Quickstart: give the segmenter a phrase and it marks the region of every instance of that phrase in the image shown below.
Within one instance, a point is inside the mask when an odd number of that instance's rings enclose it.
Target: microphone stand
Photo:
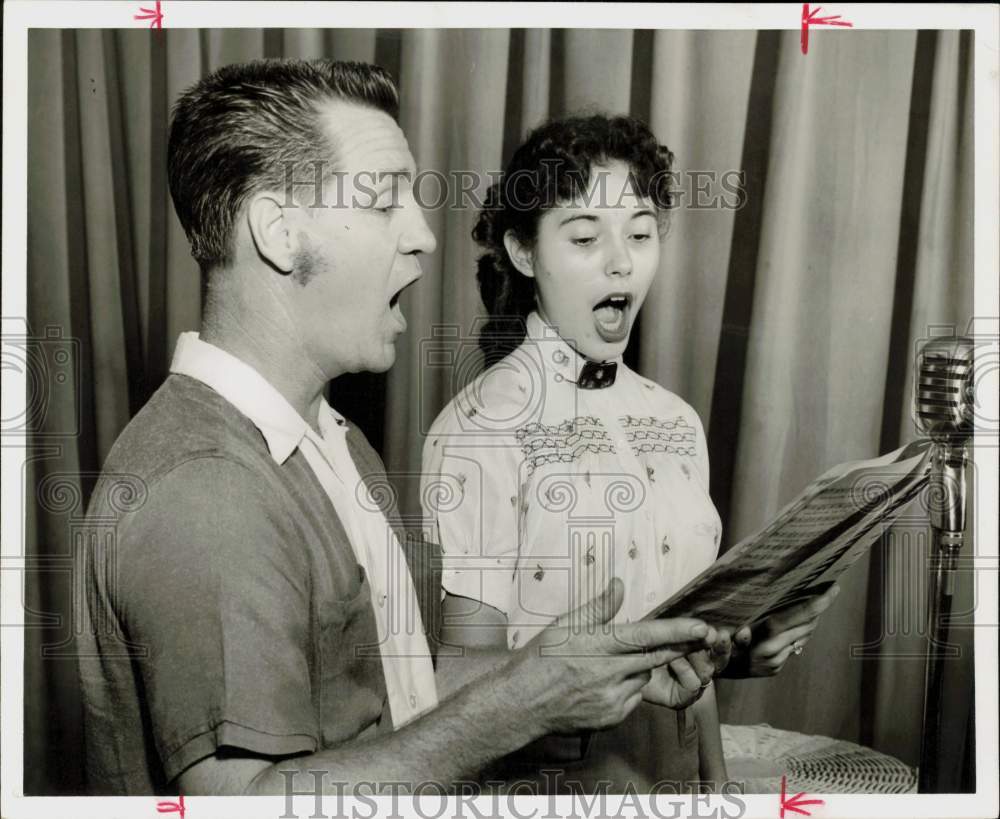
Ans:
[[[963,544],[965,523],[965,471],[968,455],[967,441],[960,444],[937,443],[933,445],[929,490],[931,502],[931,547],[930,560],[929,641],[925,664],[925,687],[923,713],[923,726],[918,783],[919,793],[938,793],[941,785],[941,752],[944,654],[948,641],[949,622],[955,590],[956,563]]]

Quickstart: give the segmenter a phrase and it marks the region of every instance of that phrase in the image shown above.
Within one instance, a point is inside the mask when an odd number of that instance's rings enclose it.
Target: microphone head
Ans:
[[[972,436],[975,392],[973,380],[974,364],[974,344],[972,339],[964,337],[943,337],[929,340],[919,352],[915,381],[914,416],[919,432],[936,441],[956,441]]]

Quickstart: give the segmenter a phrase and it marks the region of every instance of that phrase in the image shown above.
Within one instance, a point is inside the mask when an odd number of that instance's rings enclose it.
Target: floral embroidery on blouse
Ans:
[[[535,422],[524,425],[515,431],[515,436],[526,459],[529,475],[544,464],[559,463],[574,463],[586,453],[599,454],[614,454],[615,449],[607,430],[598,417],[590,416],[579,416],[559,424],[549,425]],[[637,417],[626,415],[618,419],[625,433],[625,439],[635,454],[666,453],[696,458],[696,431],[682,415],[672,419],[661,419],[650,416]],[[647,473],[650,480],[654,479],[651,468]],[[590,476],[588,471],[586,478],[588,485]]]

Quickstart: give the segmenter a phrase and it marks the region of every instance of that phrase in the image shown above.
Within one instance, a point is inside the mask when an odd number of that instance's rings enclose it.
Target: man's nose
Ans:
[[[426,220],[422,209],[412,200],[406,207],[409,209],[407,225],[400,239],[400,252],[405,254],[424,253],[429,254],[434,252],[437,246],[436,239]]]

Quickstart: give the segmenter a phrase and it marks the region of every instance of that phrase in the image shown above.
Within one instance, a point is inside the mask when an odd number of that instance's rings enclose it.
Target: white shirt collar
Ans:
[[[543,364],[548,368],[562,375],[563,380],[575,384],[579,379],[581,371],[587,360],[559,335],[558,330],[545,321],[537,311],[531,311],[526,320],[526,339],[536,344],[541,354]],[[622,368],[622,356],[617,356],[606,363],[618,363],[620,373]]]
[[[171,372],[188,376],[202,382],[223,397],[258,428],[264,438],[272,458],[279,464],[284,463],[305,436],[314,436],[312,429],[277,389],[250,365],[212,344],[202,341],[197,332],[185,332],[179,336],[170,368]],[[318,424],[323,436],[344,425],[344,418],[321,397]]]

